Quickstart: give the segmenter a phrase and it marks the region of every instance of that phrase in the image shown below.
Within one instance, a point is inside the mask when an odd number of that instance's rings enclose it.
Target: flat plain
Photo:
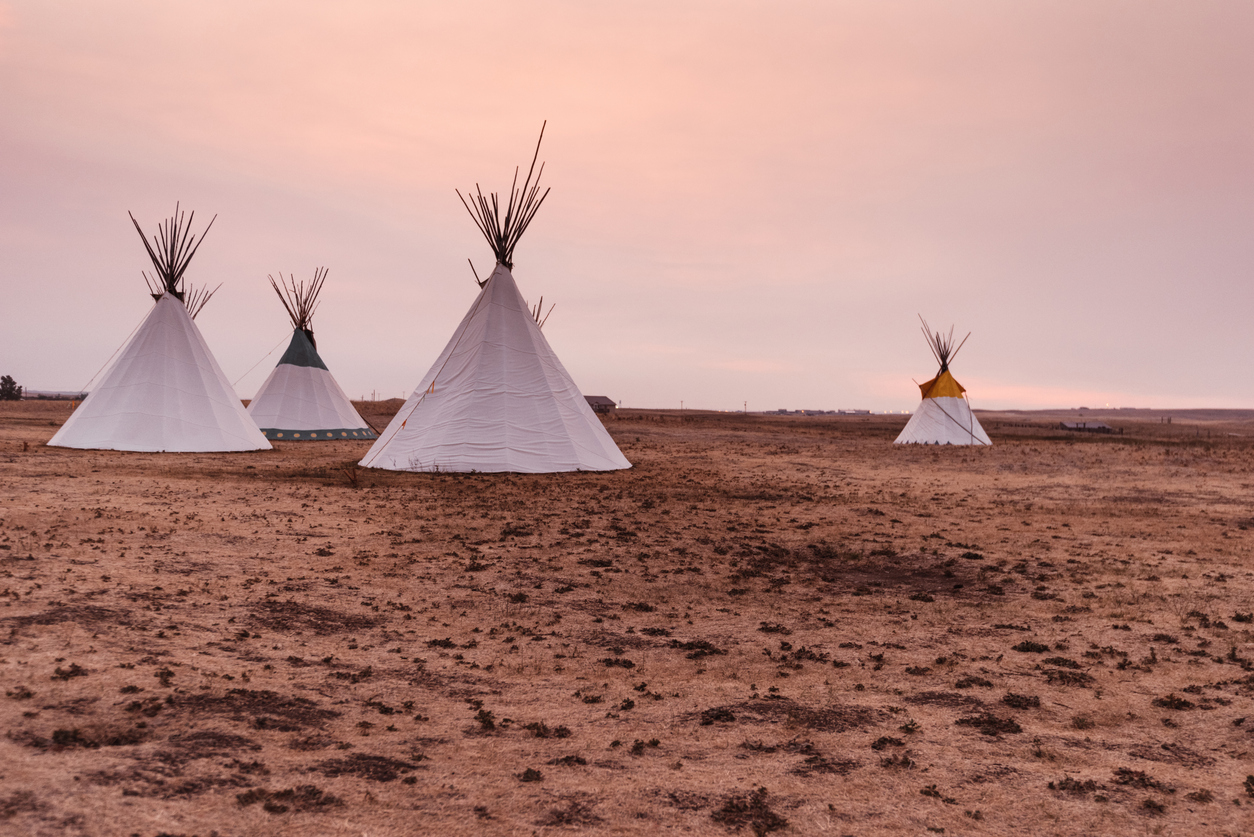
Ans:
[[[893,447],[904,416],[777,416],[625,410],[605,422],[634,468],[623,472],[544,475],[401,474],[356,468],[362,443],[282,443],[270,453],[158,455],[46,448],[69,406],[51,401],[0,404],[0,834],[37,835],[688,834],[877,835],[1252,834],[1254,820],[1254,413],[1231,411],[1088,413],[1123,432],[1112,435],[1067,434],[1056,425],[1076,412],[979,414],[995,445],[988,449]],[[357,405],[379,427],[400,404],[396,401]]]

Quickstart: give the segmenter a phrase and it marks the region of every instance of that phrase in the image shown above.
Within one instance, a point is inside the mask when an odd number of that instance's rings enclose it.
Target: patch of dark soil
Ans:
[[[685,811],[691,811],[700,810],[707,807],[711,804],[711,798],[707,795],[680,790],[665,792],[664,797],[668,804],[675,808]]]
[[[237,759],[233,759],[223,766],[237,771],[242,774],[249,775],[269,775],[271,771],[263,762],[258,761],[244,762]]]
[[[242,808],[260,802],[267,813],[280,814],[292,810],[305,812],[322,810],[326,808],[344,806],[343,800],[325,792],[313,785],[302,785],[291,789],[276,791],[271,791],[261,788],[255,788],[237,795],[237,802]]]
[[[593,813],[591,807],[579,801],[573,801],[564,807],[552,808],[536,823],[541,826],[587,826],[596,825],[602,822],[602,818]]]
[[[251,622],[266,628],[285,632],[306,631],[322,635],[370,629],[382,624],[383,619],[376,616],[356,615],[290,600],[285,602],[269,601],[259,604],[251,614]]]
[[[787,579],[773,578],[782,573],[793,572],[813,577],[828,583],[837,583],[854,588],[869,588],[906,591],[913,593],[931,593],[953,590],[957,580],[954,571],[939,561],[926,564],[923,555],[899,555],[891,549],[877,550],[869,557],[858,551],[852,551],[821,542],[809,544],[806,548],[791,550],[774,544],[752,547],[758,552],[743,563],[731,579],[768,578],[777,583],[787,583]]]
[[[1039,708],[1041,704],[1039,696],[1031,695],[1024,695],[1013,693],[1007,693],[1002,699],[1002,703],[1014,709],[1024,710],[1026,709]]]
[[[92,784],[103,786],[114,786],[119,784],[139,781],[148,786],[155,784],[164,784],[164,779],[147,775],[137,767],[133,765],[124,771],[114,770],[95,771],[84,774],[83,778]],[[166,775],[175,775],[175,773],[164,766],[159,766],[158,771],[164,771]],[[138,796],[142,794],[133,790],[128,789],[123,795]]]
[[[821,753],[812,742],[793,739],[776,746],[765,745],[760,742],[743,742],[741,747],[750,751],[768,754],[780,751],[805,756],[805,760],[790,771],[793,775],[810,776],[823,774],[836,775],[845,775],[860,765],[855,761],[832,760]]]
[[[962,584],[973,584],[975,576],[966,566],[947,567],[941,560],[926,565],[924,555],[916,553],[912,555],[902,555],[887,559],[881,558],[884,563],[861,567],[853,574],[845,574],[842,578],[832,579],[820,574],[824,581],[842,580],[850,584],[861,585],[893,591],[899,594],[944,594],[948,596],[956,595]]]
[[[342,671],[332,672],[330,676],[336,679],[345,680],[353,684],[356,684],[372,678],[375,674],[374,670],[372,666],[368,666],[358,672]]]
[[[192,779],[170,784],[161,783],[159,790],[154,795],[164,799],[189,798],[219,788],[238,788],[247,787],[250,782],[245,776],[222,776],[218,777],[207,777]]]
[[[572,733],[570,729],[563,725],[551,728],[543,722],[532,722],[521,727],[533,733],[534,737],[543,739],[552,738],[562,739],[571,737]]]
[[[314,751],[327,748],[338,743],[335,739],[325,736],[319,736],[315,735],[294,740],[289,745],[290,749],[301,751]]]
[[[1042,662],[1047,665],[1051,665],[1070,669],[1079,670],[1084,667],[1078,662],[1069,658],[1063,657],[1047,657]]]
[[[1136,771],[1129,768],[1118,768],[1113,772],[1115,784],[1141,789],[1156,789],[1174,793],[1174,789],[1160,782],[1142,771]]]
[[[315,726],[320,726],[328,720],[339,716],[341,712],[321,708],[314,702],[304,698],[284,696],[268,690],[232,689],[222,696],[196,695],[178,700],[177,707],[180,711],[211,714],[230,715],[237,721],[247,720],[250,716],[257,728],[293,731]]]
[[[261,749],[259,745],[247,738],[219,731],[205,730],[181,735],[172,736],[169,740],[172,744],[204,756],[215,755],[234,752],[243,749],[255,751]]]
[[[6,736],[14,742],[37,749],[56,751],[75,748],[96,749],[103,747],[129,746],[141,743],[148,737],[145,731],[133,728],[117,728],[105,726],[96,728],[60,728],[53,730],[49,738],[27,731],[10,732]]]
[[[144,759],[124,770],[100,771],[85,774],[84,778],[95,785],[108,786],[124,785],[121,795],[162,799],[186,799],[219,788],[245,788],[252,782],[245,776],[237,774],[183,778],[180,769],[159,759]]]
[[[750,741],[746,740],[741,743],[740,747],[754,753],[773,754],[779,750],[778,745],[769,745],[765,744],[761,741]]]
[[[1103,788],[1103,786],[1092,779],[1080,780],[1068,776],[1056,782],[1052,781],[1048,784],[1049,789],[1063,792],[1077,796],[1083,796]]]
[[[1163,743],[1157,746],[1147,744],[1130,749],[1127,753],[1137,758],[1156,762],[1181,765],[1191,767],[1202,767],[1209,766],[1215,763],[1215,759],[1197,752],[1181,745],[1167,743]]]
[[[726,655],[728,652],[715,646],[706,640],[695,640],[683,642],[672,640],[668,647],[689,652],[685,655],[688,659],[697,660],[710,656],[721,655]]]
[[[972,696],[951,692],[927,691],[908,696],[904,700],[908,703],[919,705],[930,705],[960,708],[981,708],[985,706],[984,702]]]
[[[846,760],[834,760],[816,751],[809,747],[812,752],[806,757],[802,763],[792,768],[789,772],[795,775],[803,776],[826,775],[845,775],[860,766],[858,762]]]
[[[954,687],[960,689],[964,689],[976,687],[985,688],[992,688],[994,684],[985,678],[972,675],[963,677],[956,682]]]
[[[402,676],[406,676],[409,685],[432,690],[444,691],[450,699],[461,700],[475,696],[478,692],[472,689],[454,687],[452,684],[455,679],[461,682],[477,685],[477,681],[464,677],[455,678],[428,671],[426,671],[425,663],[417,666],[416,670],[400,672]]]
[[[611,759],[604,759],[593,762],[592,766],[608,770],[614,770],[616,771],[628,769],[621,763]]]
[[[39,802],[32,792],[25,791],[17,791],[6,797],[0,797],[0,823],[24,813],[36,813],[45,810],[46,806]]]
[[[320,763],[312,769],[329,778],[333,778],[345,775],[355,776],[377,782],[390,782],[398,778],[401,773],[411,772],[417,768],[415,764],[382,756],[362,754],[355,754],[349,757],[328,760]]]
[[[635,668],[635,662],[629,659],[620,657],[607,657],[598,661],[608,668],[621,667],[619,668],[631,669]]]
[[[81,715],[86,714],[91,706],[99,701],[99,697],[85,697],[54,704],[43,705],[39,708],[44,711],[61,711],[71,715]]]
[[[206,730],[170,737],[169,742],[177,749],[169,750],[161,750],[155,753],[154,757],[172,765],[181,765],[193,760],[237,753],[241,751],[256,751],[261,749],[260,745],[245,737],[217,731]]]
[[[90,670],[83,668],[76,663],[72,663],[68,666],[64,667],[58,666],[51,677],[52,680],[56,680],[67,681],[73,678],[86,676],[91,673]]]
[[[980,715],[961,718],[955,722],[956,725],[973,727],[984,735],[997,736],[1004,734],[1013,734],[1022,732],[1021,726],[1011,718],[1000,718],[990,713],[985,713]]]
[[[92,605],[61,605],[36,614],[21,616],[0,618],[0,625],[8,625],[14,633],[23,627],[55,625],[73,622],[85,627],[90,627],[103,624],[114,625],[131,625],[126,613]]]
[[[700,724],[703,726],[713,725],[715,723],[730,723],[736,720],[735,714],[725,707],[715,707],[710,709],[705,710],[700,713]]]
[[[596,631],[585,635],[583,639],[588,644],[607,649],[617,648],[626,649],[653,648],[655,644],[637,634],[622,634],[604,631]]]
[[[1184,698],[1178,696],[1173,693],[1166,696],[1157,698],[1151,701],[1152,706],[1162,708],[1166,708],[1178,711],[1184,711],[1196,708],[1196,704]]]
[[[703,724],[707,716],[721,720],[727,719],[725,713],[734,719],[747,723],[775,723],[784,722],[816,731],[838,732],[862,728],[877,722],[880,714],[878,710],[856,706],[827,705],[822,708],[811,708],[789,699],[773,700],[754,700],[722,707],[716,707],[688,716],[689,720],[700,718]]]
[[[1065,669],[1046,669],[1044,673],[1049,683],[1057,683],[1065,686],[1086,687],[1092,685],[1094,678],[1087,673]]]
[[[761,787],[747,794],[734,794],[725,798],[721,807],[710,815],[714,821],[733,830],[738,830],[748,825],[757,837],[762,837],[768,833],[786,828],[789,822],[770,808],[768,800],[768,792],[765,787]]]

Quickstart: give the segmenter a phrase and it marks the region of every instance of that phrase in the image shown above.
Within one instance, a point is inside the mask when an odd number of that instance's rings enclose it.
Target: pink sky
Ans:
[[[251,396],[279,355],[255,366],[289,331],[265,274],[331,268],[315,326],[324,358],[349,394],[407,395],[439,352],[477,292],[465,258],[488,270],[490,254],[452,190],[506,189],[514,166],[528,161],[541,122],[547,118],[545,181],[554,189],[517,251],[515,275],[525,295],[558,305],[544,332],[585,394],[607,394],[629,406],[910,409],[933,366],[915,317],[973,334],[954,367],[977,407],[1254,405],[1248,384],[1254,259],[1254,5],[1242,2],[701,2],[319,3],[0,2],[0,282],[9,316],[0,336],[0,371],[35,389],[81,388],[147,311],[146,258],[125,212],[152,229],[180,201],[203,221],[220,216],[187,275],[196,284],[224,285],[197,321],[241,397]]]

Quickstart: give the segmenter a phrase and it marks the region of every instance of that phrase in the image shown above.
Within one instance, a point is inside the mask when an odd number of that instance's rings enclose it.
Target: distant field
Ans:
[[[536,476],[399,474],[356,468],[367,443],[283,443],[269,453],[160,455],[66,450],[43,445],[70,412],[66,402],[0,402],[0,776],[0,834],[75,835],[735,834],[858,835],[1249,834],[1254,812],[1254,482],[1254,411],[1085,411],[1123,435],[1070,434],[1056,428],[1075,411],[978,413],[995,444],[989,449],[894,447],[904,416],[776,416],[624,409],[605,423],[634,467],[630,471]],[[401,401],[356,405],[380,429]]]

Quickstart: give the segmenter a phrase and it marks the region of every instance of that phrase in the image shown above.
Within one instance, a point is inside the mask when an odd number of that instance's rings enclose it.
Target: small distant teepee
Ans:
[[[953,329],[946,335],[931,332],[926,322],[922,320],[922,329],[929,347],[941,368],[933,379],[919,385],[922,395],[922,402],[896,440],[896,444],[921,444],[992,445],[990,440],[971,410],[963,388],[950,373],[949,365],[970,334],[955,348],[953,344]]]
[[[189,230],[195,213],[185,219],[176,206],[175,216],[163,222],[151,244],[132,215],[131,219],[153,263],[155,277],[144,274],[156,303],[107,371],[48,444],[61,447],[134,451],[201,452],[263,450],[272,448],[248,414],[209,349],[185,305],[184,273],[211,223],[198,240]],[[192,304],[197,312],[214,292],[191,292]]]
[[[395,470],[424,471],[544,473],[583,470],[611,470],[631,467],[590,407],[541,332],[539,305],[533,312],[524,301],[512,275],[514,248],[548,192],[539,193],[538,146],[522,190],[517,189],[517,169],[508,202],[503,204],[494,192],[486,199],[478,189],[465,206],[496,255],[496,268],[480,286],[480,293],[432,367],[360,464],[364,466]]]
[[[339,439],[374,439],[377,435],[360,416],[334,378],[317,352],[311,321],[327,272],[327,268],[318,268],[311,284],[297,283],[292,276],[286,283],[267,277],[288,313],[294,330],[287,349],[248,407],[248,412],[270,440],[321,441]]]

